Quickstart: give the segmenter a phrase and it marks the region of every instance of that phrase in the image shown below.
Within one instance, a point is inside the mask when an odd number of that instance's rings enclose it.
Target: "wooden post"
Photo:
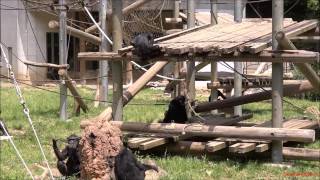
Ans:
[[[234,77],[234,97],[238,97],[242,96],[242,77],[243,71],[242,66],[242,62],[234,62],[234,70],[235,68]],[[234,0],[234,21],[238,23],[241,23],[242,21],[242,0]],[[235,106],[234,109],[234,115],[238,115],[241,116],[242,114],[242,107],[240,106]]]
[[[272,63],[272,127],[275,128],[280,128],[282,127],[283,119],[283,106],[282,102],[283,94],[283,64],[284,63],[281,62],[277,63]],[[282,29],[283,27],[283,8],[284,4],[283,0],[273,0],[272,3],[272,50],[277,50],[279,49],[278,44],[275,38],[276,33]],[[278,140],[274,140],[276,141],[272,141],[272,161],[275,163],[280,163],[283,161],[283,157],[282,152],[283,142]]]
[[[196,72],[195,69],[195,61],[193,60],[189,60],[187,63],[187,74],[186,78],[187,90],[187,99],[186,103],[188,118],[191,118],[192,114],[192,111],[190,106],[188,105],[191,104],[195,99],[195,76]],[[195,27],[195,1],[193,0],[187,0],[187,25],[188,29]]]
[[[116,62],[112,62],[112,67],[113,89],[113,94],[112,111],[114,119],[118,121],[122,121],[123,115],[123,97],[122,99],[123,91],[123,76],[122,61],[118,61]],[[122,0],[112,0],[112,24],[113,30],[112,28],[113,46],[113,52],[117,52],[122,46],[123,39],[122,34]]]
[[[315,131],[308,129],[300,129],[278,128],[254,127],[221,126],[215,126],[199,124],[187,124],[165,123],[150,123],[130,122],[110,121],[111,124],[119,128],[123,131],[135,132],[152,133],[177,134],[181,134],[193,136],[205,137],[209,138],[214,137],[244,138],[252,139],[281,140],[301,142],[315,142]]]
[[[59,64],[67,64],[67,46],[66,42],[67,38],[66,25],[66,10],[62,8],[64,8],[64,6],[61,6],[59,17],[59,21],[60,26],[59,33]],[[60,119],[63,120],[67,120],[68,117],[67,112],[67,88],[65,83],[63,83],[61,84],[60,85]],[[62,5],[66,4],[65,3],[65,1],[63,0],[59,0],[59,4]],[[64,79],[62,79],[62,82],[63,82]]]
[[[99,76],[101,77],[99,80],[99,101],[100,99],[99,105],[106,107],[109,104],[107,103],[108,97],[108,76],[109,68],[108,61],[99,61]],[[106,19],[107,9],[107,0],[101,0],[100,3],[99,19],[101,23],[101,29],[108,34],[107,29]],[[108,48],[108,40],[104,37],[102,33],[100,33],[101,42],[100,47],[100,52],[107,52],[109,49],[110,51],[110,45]]]
[[[218,23],[217,8],[217,0],[210,0],[211,9],[210,14],[211,12],[211,24],[214,25]],[[218,62],[215,61],[211,62],[211,83],[213,84],[217,81],[218,75],[217,63]],[[212,87],[210,96],[211,98],[211,102],[216,101],[218,96],[217,95],[217,88]],[[211,113],[215,114],[219,112],[217,110],[213,110],[212,109]]]
[[[174,10],[173,17],[174,19],[178,19],[179,18],[180,6],[180,0],[175,0],[174,3]],[[182,67],[182,62],[174,62],[175,66],[174,64],[174,76],[175,78],[179,78],[181,69]],[[181,93],[182,83],[184,82],[180,82],[176,84],[174,88],[173,96],[172,98],[176,97],[182,94]]]

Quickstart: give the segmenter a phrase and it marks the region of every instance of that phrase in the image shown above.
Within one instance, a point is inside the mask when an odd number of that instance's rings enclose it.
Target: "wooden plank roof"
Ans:
[[[237,24],[220,24],[203,28],[175,37],[161,41],[158,41],[155,45],[159,46],[164,53],[170,55],[192,54],[197,53],[229,54],[238,51],[243,52],[258,53],[265,49],[271,45],[272,27],[272,20],[257,20],[255,21],[247,21]],[[300,22],[295,22],[291,20],[284,20],[284,30],[287,36],[294,36],[315,28],[318,24],[318,20],[307,20]]]

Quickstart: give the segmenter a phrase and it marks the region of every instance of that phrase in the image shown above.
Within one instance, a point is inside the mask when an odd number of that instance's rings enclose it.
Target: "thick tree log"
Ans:
[[[67,33],[76,37],[92,43],[98,45],[100,45],[101,41],[101,38],[98,37],[93,35],[77,29],[69,26],[67,26]],[[49,28],[53,29],[58,30],[59,26],[59,22],[52,20],[54,21],[50,21],[48,25],[49,27]]]
[[[88,111],[88,107],[87,106],[83,100],[81,96],[78,92],[77,90],[72,83],[72,79],[68,76],[66,70],[60,69],[58,72],[59,75],[64,77],[67,88],[69,89],[71,93],[74,97],[77,102],[81,108],[85,113]]]
[[[298,129],[276,128],[252,127],[219,126],[214,126],[197,124],[193,124],[157,123],[150,123],[152,124],[145,123],[129,122],[111,121],[111,124],[118,127],[123,131],[141,132],[150,133],[160,133],[179,134],[183,134],[192,136],[211,137],[221,137],[240,138],[255,139],[276,140],[280,140],[302,142],[313,142],[315,139],[315,131],[307,129]]]
[[[209,155],[213,155],[216,153],[214,152],[210,152],[210,150],[206,145],[208,144],[205,142],[200,142],[184,141],[180,141],[176,143],[168,144],[165,148],[166,152],[170,153],[183,154],[191,154],[189,153],[202,155],[206,154]],[[284,159],[293,160],[301,160],[316,161],[320,161],[320,150],[316,150],[303,148],[299,148],[283,147],[283,155]],[[155,151],[160,150],[160,152],[163,152],[163,148],[155,148],[157,149],[153,149],[150,151]]]
[[[149,68],[147,72],[146,72],[137,80],[123,93],[123,105],[125,106],[141,89],[156,75],[156,74],[169,62],[165,61],[161,61],[163,62],[157,62],[150,68]]]
[[[312,149],[302,148],[298,148],[284,147],[283,150],[283,154],[286,159],[297,160],[301,160],[316,161],[320,161],[320,150]]]
[[[212,102],[201,103],[201,104],[195,106],[194,110],[198,113],[200,112],[204,112],[216,109],[221,109],[235,106],[249,103],[262,101],[265,100],[271,99],[271,90],[248,95],[246,95],[239,97],[233,97],[223,100]],[[301,81],[293,84],[288,84],[284,85],[283,96],[288,96],[305,92],[310,91],[316,89],[307,81]]]
[[[299,63],[295,63],[295,64],[301,72],[311,83],[315,89],[316,91],[320,91],[320,78],[316,71],[312,68],[310,64],[305,63],[301,64]],[[281,49],[292,50],[297,50],[297,49],[294,45],[288,38],[285,34],[284,32],[280,31],[281,32],[277,32],[276,37],[277,40]],[[318,61],[319,59],[319,53],[318,55]]]

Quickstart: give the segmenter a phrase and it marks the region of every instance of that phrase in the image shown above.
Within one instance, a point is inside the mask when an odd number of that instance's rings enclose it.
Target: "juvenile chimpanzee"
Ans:
[[[154,46],[154,38],[152,33],[143,33],[136,36],[131,43],[132,46],[134,47],[133,54],[138,56],[142,62],[143,61],[148,60],[160,55],[161,53],[160,48],[156,46]]]
[[[163,120],[163,123],[170,123],[174,121],[176,123],[186,123],[188,119],[187,116],[185,105],[185,96],[177,96],[177,97],[170,101],[169,107],[167,112],[166,110],[165,116]]]
[[[115,158],[115,169],[114,167],[115,175],[117,180],[144,180],[145,176],[145,171],[152,169],[158,171],[158,167],[154,166],[140,163],[136,158],[132,152],[128,148],[124,147],[121,151]]]
[[[77,136],[73,134],[68,137],[67,138],[67,144],[63,150],[61,152],[57,146],[57,140],[53,139],[53,149],[55,154],[58,159],[57,163],[57,167],[60,173],[64,176],[71,176],[75,175],[80,178],[80,158],[79,143],[80,137]],[[66,160],[67,158],[67,162],[65,164],[64,160]]]

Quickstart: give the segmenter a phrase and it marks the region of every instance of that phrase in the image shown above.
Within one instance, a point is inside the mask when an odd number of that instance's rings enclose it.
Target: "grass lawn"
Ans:
[[[164,152],[162,156],[139,156],[139,159],[150,158],[156,161],[160,167],[164,169],[169,174],[164,179],[188,180],[189,179],[247,179],[251,178],[258,179],[281,179],[292,178],[284,175],[289,172],[300,173],[312,173],[319,176],[302,177],[306,179],[320,179],[320,162],[295,161],[294,167],[289,169],[282,169],[263,165],[264,161],[258,161],[238,159],[224,159],[214,160],[207,156],[198,157],[188,156],[171,156]],[[97,115],[102,109],[94,109],[92,102],[87,101],[90,111],[88,114],[83,114],[79,117],[71,116],[70,121],[66,122],[59,120],[59,95],[52,93],[40,90],[28,88],[22,88],[23,94],[30,109],[31,116],[42,143],[51,166],[55,168],[56,160],[51,147],[51,139],[65,138],[73,133],[80,135],[81,131],[79,125],[81,120]],[[35,166],[36,163],[43,165],[41,155],[27,120],[22,112],[22,108],[15,94],[14,88],[3,88],[1,91],[1,116],[5,121],[11,133],[18,148],[21,152],[28,165],[32,170],[34,174],[41,174],[42,170]],[[150,122],[162,119],[167,106],[165,105],[149,105],[153,103],[169,103],[170,97],[164,97],[162,91],[146,89],[141,92],[124,110],[124,117],[125,121],[131,121]],[[8,141],[2,141],[0,148],[0,179],[28,179],[26,171],[20,162]],[[244,106],[245,110],[254,112],[254,118],[249,121],[259,122],[271,119],[271,102],[267,101],[265,102],[255,103],[249,104]],[[284,115],[286,118],[303,116],[298,110],[284,102]],[[305,100],[287,99],[294,104],[300,107],[305,108],[311,106],[319,106],[319,102],[313,102]],[[94,98],[95,91],[85,88],[80,88],[80,91],[83,96],[89,98]],[[315,143],[306,145],[306,147],[320,149],[320,142],[318,139]],[[69,97],[69,113],[71,114],[73,106],[73,99]],[[208,96],[200,95],[197,98],[201,100],[206,100]],[[148,105],[133,105],[133,104],[144,103]],[[58,91],[56,87],[49,90]]]

